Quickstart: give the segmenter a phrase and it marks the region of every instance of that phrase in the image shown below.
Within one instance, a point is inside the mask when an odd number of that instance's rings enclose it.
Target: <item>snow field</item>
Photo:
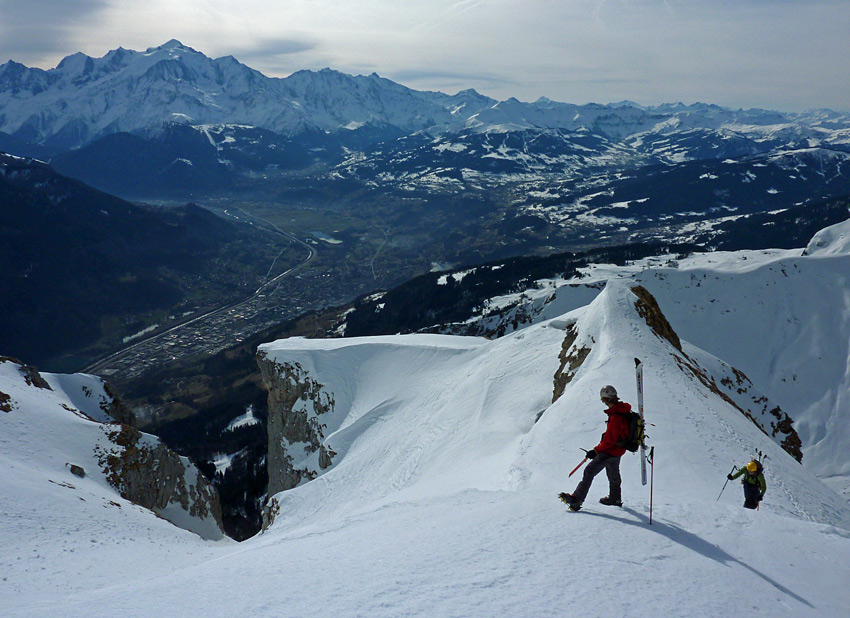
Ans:
[[[845,616],[849,593],[845,590],[850,572],[846,558],[850,542],[846,531],[725,504],[657,502],[653,525],[648,526],[646,506],[636,505],[620,509],[590,503],[581,513],[569,513],[552,493],[470,490],[448,496],[387,503],[372,510],[260,536],[242,544],[202,551],[180,547],[170,556],[166,554],[167,540],[156,535],[147,552],[125,555],[133,561],[117,568],[112,582],[77,591],[62,599],[33,594],[3,601],[5,616],[61,615],[65,616],[152,615],[183,616],[237,615],[286,616],[561,616],[598,611],[626,616]],[[90,576],[83,570],[77,576],[90,585]],[[105,550],[86,549],[97,556]]]

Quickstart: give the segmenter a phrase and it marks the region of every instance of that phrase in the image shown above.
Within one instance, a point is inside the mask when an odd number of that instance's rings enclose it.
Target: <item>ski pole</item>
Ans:
[[[717,501],[719,501],[719,499],[725,489],[725,488],[729,481],[728,475],[727,474],[727,479],[723,486],[719,495],[718,496]],[[735,467],[733,464],[733,467],[729,474],[730,475],[735,471]]]
[[[653,524],[652,523],[653,507],[653,499],[654,477],[654,445],[650,449],[649,457],[650,469],[650,497],[649,520],[649,525]]]
[[[570,477],[586,462],[588,458],[586,456],[569,474],[568,476]]]

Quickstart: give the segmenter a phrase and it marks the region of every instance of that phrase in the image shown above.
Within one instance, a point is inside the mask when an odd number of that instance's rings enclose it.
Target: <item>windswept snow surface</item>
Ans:
[[[826,228],[815,234],[806,249],[806,255],[845,255],[850,254],[850,222],[846,221]]]
[[[787,454],[735,408],[682,368],[682,363],[719,364],[709,353],[685,344],[690,360],[654,332],[636,311],[631,279],[614,280],[589,303],[496,340],[430,335],[333,340],[284,339],[261,347],[269,359],[298,363],[335,398],[335,409],[326,419],[325,444],[338,453],[332,466],[315,480],[277,495],[281,511],[269,530],[239,545],[192,542],[176,530],[153,526],[141,531],[124,522],[125,511],[103,509],[101,534],[71,532],[70,542],[82,569],[58,551],[67,531],[0,507],[2,547],[14,536],[13,550],[1,555],[0,614],[15,616],[171,615],[342,616],[564,616],[601,613],[628,616],[846,616],[850,597],[850,505]],[[615,384],[624,400],[634,403],[634,357],[644,360],[646,409],[655,456],[652,522],[649,526],[650,487],[641,486],[637,455],[626,454],[622,463],[625,508],[605,507],[596,502],[608,492],[604,474],[596,478],[583,511],[571,514],[556,498],[558,491],[572,491],[579,477],[566,475],[598,441],[606,419],[597,395],[603,384]],[[742,465],[758,450],[767,454],[767,496],[759,511],[743,510],[740,482],[730,482],[718,499],[731,465]],[[552,404],[553,379],[566,335],[589,351],[560,398]],[[43,506],[54,519],[64,513],[46,498]]]

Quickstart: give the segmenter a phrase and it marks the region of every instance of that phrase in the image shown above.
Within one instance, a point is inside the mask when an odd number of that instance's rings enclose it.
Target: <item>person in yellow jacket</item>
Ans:
[[[763,468],[760,462],[753,460],[733,474],[727,475],[727,479],[732,480],[736,479],[744,475],[742,482],[745,500],[744,507],[751,509],[756,509],[763,498],[766,491],[766,484],[763,472]]]

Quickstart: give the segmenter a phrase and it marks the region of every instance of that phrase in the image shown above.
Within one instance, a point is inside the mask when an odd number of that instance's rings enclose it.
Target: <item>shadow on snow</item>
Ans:
[[[640,521],[618,517],[614,515],[589,511],[582,511],[591,516],[604,518],[650,530],[706,557],[725,565],[737,564],[753,573],[778,590],[810,608],[815,608],[809,601],[793,592],[761,572],[724,551],[719,547],[676,525],[653,520],[652,526],[648,525],[648,516],[627,507],[622,509],[635,517]]]

